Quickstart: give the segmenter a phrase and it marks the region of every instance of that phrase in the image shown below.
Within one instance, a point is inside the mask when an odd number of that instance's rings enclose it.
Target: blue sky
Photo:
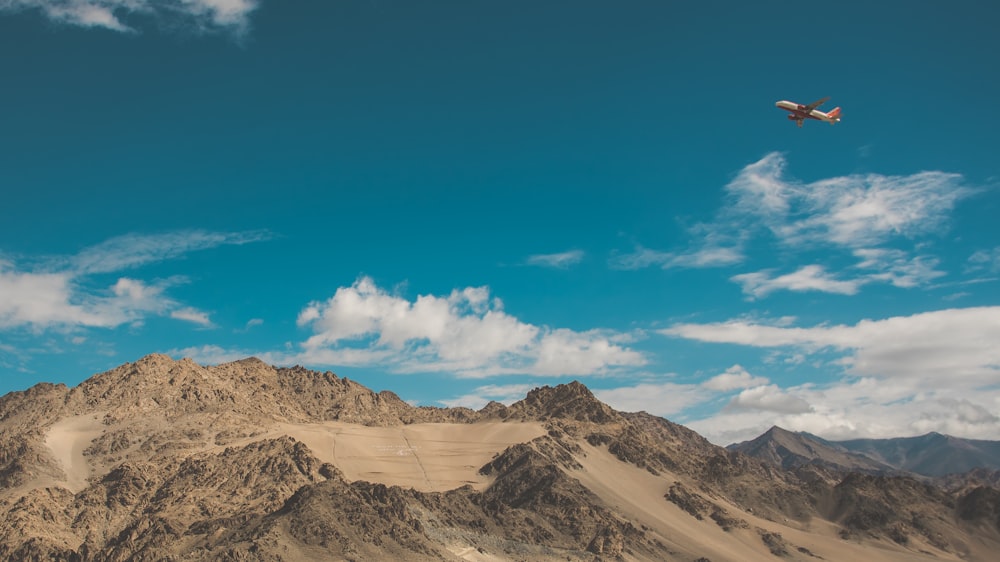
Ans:
[[[254,355],[274,364],[329,370],[418,404],[481,406],[492,399],[510,403],[534,386],[580,380],[618,410],[644,410],[686,424],[720,444],[753,437],[775,424],[832,438],[905,436],[934,431],[984,439],[1000,436],[1000,165],[992,108],[1000,93],[996,62],[1000,39],[991,27],[1000,12],[992,3],[888,2],[795,5],[775,2],[527,1],[0,0],[0,314],[0,393],[23,389],[41,381],[77,383],[94,374],[156,351],[212,364]],[[807,103],[825,96],[843,109],[843,123],[794,126],[773,103],[784,98]]]

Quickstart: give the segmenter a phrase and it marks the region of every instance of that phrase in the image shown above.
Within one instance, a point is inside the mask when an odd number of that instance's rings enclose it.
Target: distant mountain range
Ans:
[[[878,451],[878,459],[817,438],[774,428],[744,454],[715,446],[693,431],[655,415],[614,411],[578,382],[534,389],[510,407],[494,402],[481,409],[413,407],[388,390],[377,392],[329,372],[273,367],[253,358],[210,367],[161,355],[152,355],[92,377],[74,388],[44,383],[0,397],[0,559],[75,562],[162,560],[250,562],[400,560],[420,562],[805,561],[862,560],[876,562],[935,560],[993,561],[1000,550],[1000,489],[987,473],[942,487],[910,476],[885,475],[894,464],[943,467],[945,462],[932,455],[934,436],[920,447],[860,445]],[[945,439],[957,468],[975,457],[966,446]]]
[[[843,471],[857,471],[882,474],[909,473],[930,477],[943,477],[948,475],[965,473],[977,469],[1000,471],[1000,441],[963,439],[934,432],[915,437],[883,439],[858,439],[842,441],[830,441],[805,432],[791,432],[778,427],[773,427],[756,439],[727,446],[728,450],[743,453],[786,469],[812,464]]]

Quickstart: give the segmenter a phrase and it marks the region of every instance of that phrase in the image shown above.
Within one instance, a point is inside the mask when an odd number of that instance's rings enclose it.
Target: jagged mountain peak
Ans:
[[[512,405],[509,409],[511,415],[518,417],[542,420],[553,419],[564,419],[600,423],[607,423],[621,421],[621,415],[617,412],[596,398],[589,388],[577,381],[551,387],[546,385],[529,391],[526,398]]]

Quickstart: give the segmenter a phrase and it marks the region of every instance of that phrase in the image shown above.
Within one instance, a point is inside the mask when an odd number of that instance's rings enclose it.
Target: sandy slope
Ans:
[[[486,478],[478,474],[478,469],[510,445],[526,442],[544,434],[545,430],[540,423],[486,423],[466,424],[432,423],[383,428],[334,422],[315,424],[280,424],[278,431],[306,444],[317,458],[338,467],[349,481],[362,480],[414,488],[421,491],[445,491],[469,484],[481,489],[489,482]]]
[[[835,525],[822,522],[816,528],[806,531],[755,517],[730,504],[723,504],[730,514],[749,521],[751,529],[725,532],[710,519],[698,520],[664,498],[672,483],[678,479],[670,475],[657,476],[635,466],[620,461],[604,449],[582,443],[585,455],[576,458],[584,468],[568,472],[615,510],[636,522],[647,527],[663,542],[692,559],[704,556],[711,560],[774,561],[775,557],[761,541],[755,527],[778,533],[789,543],[790,559],[817,560],[796,550],[801,546],[826,560],[845,560],[873,562],[886,562],[918,560],[959,560],[952,556],[937,550],[938,558],[921,556],[910,551],[884,544],[861,544],[842,540],[836,536]]]
[[[540,423],[485,423],[467,424],[433,423],[383,428],[335,422],[308,424],[278,424],[275,430],[241,441],[240,445],[285,434],[303,443],[321,460],[337,466],[348,480],[361,480],[413,488],[422,491],[445,491],[469,484],[481,489],[488,483],[488,479],[478,474],[478,469],[510,445],[526,442],[546,433]],[[89,477],[100,475],[84,455],[86,448],[109,427],[101,424],[102,413],[69,417],[54,424],[46,434],[45,444],[65,471],[65,479],[53,483],[65,487],[75,493],[85,488]],[[206,443],[205,447],[192,449],[190,453],[224,448]],[[33,487],[50,484],[39,480]]]
[[[105,428],[100,421],[103,414],[95,413],[64,418],[52,426],[46,434],[45,444],[61,465],[66,476],[65,481],[58,483],[75,493],[87,487],[87,479],[92,475],[92,470],[83,453],[93,440],[99,436]]]

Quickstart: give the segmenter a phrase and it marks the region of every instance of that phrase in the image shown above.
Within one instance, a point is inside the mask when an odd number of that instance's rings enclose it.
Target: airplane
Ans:
[[[793,102],[784,100],[776,102],[776,107],[789,111],[788,119],[796,122],[798,127],[802,127],[803,121],[808,118],[827,122],[833,124],[840,122],[841,108],[837,107],[828,113],[820,111],[817,108],[831,98],[826,97],[807,105],[803,105]]]

